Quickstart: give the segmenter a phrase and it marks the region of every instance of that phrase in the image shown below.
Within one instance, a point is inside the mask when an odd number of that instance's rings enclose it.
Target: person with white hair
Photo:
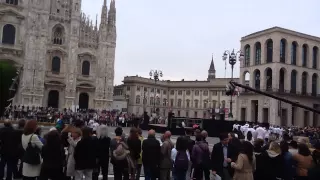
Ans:
[[[103,180],[107,180],[108,178],[108,177],[109,157],[109,152],[111,139],[108,135],[108,126],[104,125],[99,125],[96,131],[97,133],[98,143],[98,163],[99,169],[98,167],[99,171],[101,166],[101,168],[103,177]]]

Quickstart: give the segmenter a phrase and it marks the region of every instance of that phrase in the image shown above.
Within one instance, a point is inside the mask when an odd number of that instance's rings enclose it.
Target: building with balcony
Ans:
[[[225,88],[231,79],[229,78],[216,78],[215,74],[216,72],[212,58],[208,74],[207,80],[188,81],[184,80],[178,81],[162,80],[155,82],[153,79],[136,76],[130,76],[124,77],[122,88],[123,88],[121,92],[123,97],[126,97],[128,104],[128,112],[136,114],[141,114],[145,111],[149,113],[156,112],[162,116],[166,116],[169,111],[175,112],[175,116],[195,118],[211,118],[212,114],[218,118],[222,116],[218,115],[227,112],[227,114],[230,107],[230,96],[226,96]],[[237,104],[237,96],[233,100],[233,109],[234,119],[237,118],[236,110]],[[240,79],[233,79],[238,82]],[[119,94],[117,91],[113,94]],[[217,114],[213,113],[217,110]],[[228,119],[227,116],[224,118]]]
[[[8,61],[13,62],[15,66],[22,67],[21,80],[19,85],[19,89],[13,101],[13,104],[28,106],[38,106],[58,108],[68,108],[72,106],[78,106],[82,109],[89,108],[102,109],[111,109],[113,96],[114,66],[116,42],[116,14],[115,1],[111,0],[109,11],[105,0],[101,12],[101,21],[99,26],[97,22],[93,23],[85,14],[81,12],[81,0],[41,0],[33,1],[11,0],[0,0],[0,61]]]
[[[245,81],[249,81],[248,86],[259,89],[304,105],[315,108],[320,108],[320,61],[319,56],[320,38],[286,29],[278,27],[271,28],[242,37],[241,42],[241,48],[245,55],[245,59],[240,66],[240,83],[245,85]],[[239,106],[238,111],[240,120],[247,120],[257,122],[267,122],[277,125],[286,125],[305,126],[309,125],[320,126],[320,116],[314,113],[308,111],[274,99],[250,92],[242,90],[239,100]]]

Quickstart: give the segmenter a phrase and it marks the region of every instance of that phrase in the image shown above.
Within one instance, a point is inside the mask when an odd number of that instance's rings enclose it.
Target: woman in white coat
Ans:
[[[32,145],[37,147],[41,150],[43,145],[42,143],[36,134],[34,134],[37,128],[37,121],[35,120],[28,120],[24,128],[24,131],[22,137],[22,147],[23,147],[25,151],[28,146],[28,144],[30,141]],[[41,167],[41,163],[37,165],[33,165],[23,162],[23,168],[22,170],[23,180],[34,180],[40,175]]]

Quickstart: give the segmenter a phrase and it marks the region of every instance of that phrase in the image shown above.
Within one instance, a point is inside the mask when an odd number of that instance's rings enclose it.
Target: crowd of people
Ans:
[[[36,120],[19,120],[18,127],[14,128],[10,121],[6,120],[3,128],[0,129],[1,154],[0,171],[0,179],[4,178],[6,174],[6,180],[14,178],[22,178],[26,180],[43,179],[61,180],[66,179],[76,179],[97,180],[101,173],[104,179],[108,179],[109,161],[113,166],[114,179],[119,180],[140,179],[142,166],[146,180],[152,180],[156,179],[165,180],[173,179],[178,180],[194,179],[199,180],[219,179],[226,180],[275,180],[279,179],[288,180],[320,180],[320,143],[317,139],[312,146],[303,140],[294,140],[291,134],[286,131],[279,131],[257,126],[253,128],[249,125],[235,126],[232,132],[220,134],[220,142],[216,143],[211,150],[207,141],[208,132],[197,129],[193,131],[187,131],[185,136],[178,137],[175,145],[171,139],[171,131],[165,132],[161,138],[161,142],[157,140],[155,130],[149,130],[147,138],[142,136],[142,130],[136,127],[132,127],[127,138],[120,126],[115,129],[115,137],[110,139],[106,121],[102,121],[96,128],[92,128],[91,124],[79,123],[54,127],[42,137],[39,133]],[[311,133],[310,129],[304,131],[300,129],[294,133],[307,134]],[[312,133],[320,131],[312,129]],[[6,173],[4,172],[6,165]]]
[[[87,109],[77,109],[73,111],[71,108],[61,110],[49,107],[39,107],[31,106],[33,107],[28,106],[18,105],[19,106],[13,105],[15,106],[9,106],[4,113],[3,119],[17,120],[22,119],[34,119],[39,122],[54,123],[61,119],[65,123],[71,124],[74,120],[79,120],[83,121],[87,123],[91,120],[100,121],[105,121],[110,126],[117,126],[119,125],[127,127],[128,126],[132,126],[134,119],[143,119],[142,116],[136,116],[132,114],[124,112],[112,111],[105,110]]]

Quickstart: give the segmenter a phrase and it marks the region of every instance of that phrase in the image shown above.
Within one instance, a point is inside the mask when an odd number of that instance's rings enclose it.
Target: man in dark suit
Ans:
[[[228,134],[224,133],[220,135],[220,142],[214,145],[211,156],[212,167],[212,171],[214,175],[217,174],[222,177],[222,180],[231,180],[233,175],[233,171],[230,165],[230,163],[235,161],[237,157],[237,152],[231,143],[230,145],[229,142]]]
[[[161,151],[160,142],[156,139],[154,130],[149,130],[147,139],[143,141],[142,146],[142,161],[144,169],[145,177],[147,179],[155,180],[158,176],[159,171],[158,173],[160,163]]]

